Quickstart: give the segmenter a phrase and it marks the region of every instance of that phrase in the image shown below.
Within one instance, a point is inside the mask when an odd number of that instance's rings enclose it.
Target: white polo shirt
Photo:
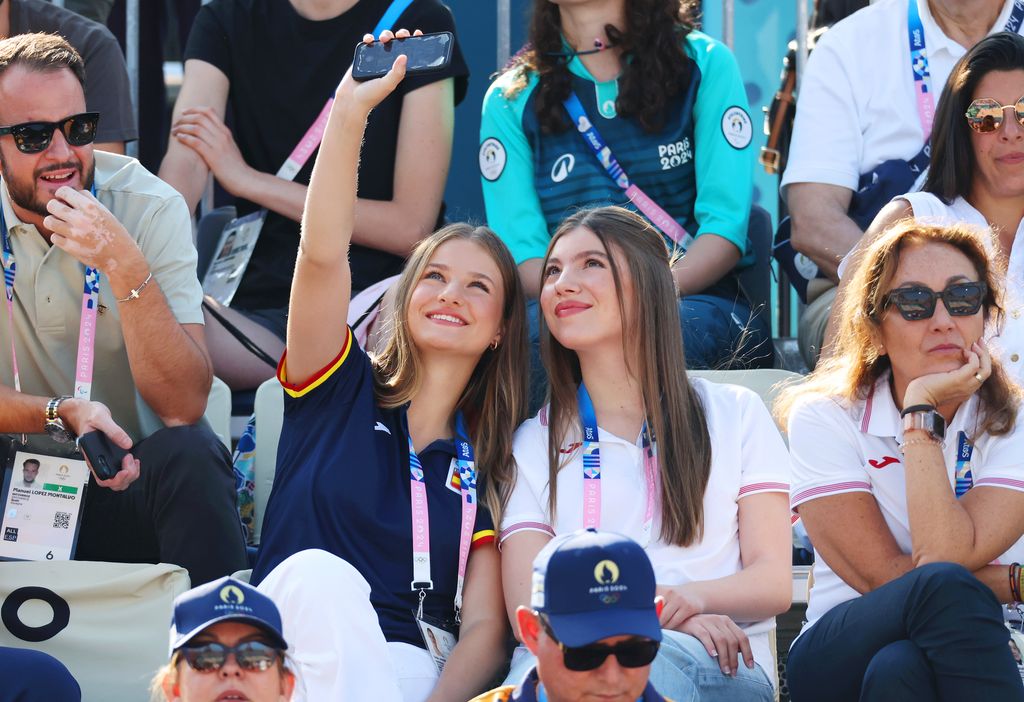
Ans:
[[[738,502],[742,498],[763,492],[789,492],[789,461],[780,433],[760,398],[749,389],[691,378],[705,410],[712,446],[712,465],[704,499],[704,540],[687,548],[664,543],[657,536],[661,529],[660,504],[657,500],[650,544],[643,532],[646,492],[644,473],[644,452],[640,438],[628,441],[600,428],[601,484],[601,529],[617,532],[644,544],[659,584],[674,585],[729,576],[741,570],[738,525]],[[500,540],[527,529],[555,535],[583,528],[583,468],[578,433],[564,450],[572,455],[558,474],[558,503],[554,522],[548,510],[548,428],[539,416],[525,422],[516,433],[513,448],[519,474],[503,518]],[[740,623],[749,637],[756,661],[772,679],[773,662],[767,637],[775,619],[752,623]]]
[[[888,159],[910,159],[920,151],[925,140],[917,110],[910,59],[907,20],[907,0],[880,0],[840,21],[825,33],[810,56],[801,83],[788,163],[782,179],[783,190],[791,183],[807,182],[829,184],[856,190],[860,176]],[[967,50],[946,36],[933,19],[927,0],[917,0],[924,29],[932,88],[936,103],[955,63]],[[989,33],[1003,30],[1014,4],[1008,0]]]
[[[1005,281],[1006,291],[1004,323],[1002,329],[992,339],[992,349],[997,354],[1009,373],[1019,382],[1024,383],[1024,283],[1024,219],[1018,226],[1010,253]],[[956,222],[965,222],[987,230],[989,225],[985,217],[963,198],[958,198],[948,206],[932,193],[917,192],[900,196],[910,204],[915,217],[929,223],[940,224],[950,224]],[[992,250],[997,250],[994,238]]]
[[[846,408],[833,398],[821,396],[806,398],[795,407],[789,419],[789,437],[793,471],[792,506],[797,512],[800,505],[818,498],[845,493],[866,492],[873,495],[888,526],[902,552],[910,554],[912,547],[908,516],[904,466],[899,448],[903,435],[900,414],[893,400],[889,385],[889,374],[884,374],[865,399]],[[975,485],[1024,491],[1024,415],[1018,415],[1015,431],[1005,436],[983,435],[975,440],[971,464]],[[814,583],[808,604],[806,629],[832,608],[860,595],[835,574],[816,549],[813,570]],[[960,407],[947,428],[944,454],[952,488],[955,482],[956,456],[960,431],[969,437],[975,432],[979,402],[976,394]],[[1007,563],[1024,560],[1024,542],[1022,538],[994,563]]]

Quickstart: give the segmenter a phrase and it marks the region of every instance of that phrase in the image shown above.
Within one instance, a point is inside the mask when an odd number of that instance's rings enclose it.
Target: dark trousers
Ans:
[[[833,608],[794,642],[787,662],[787,680],[793,702],[833,702],[862,700],[876,702],[971,701],[999,702],[1024,700],[1024,689],[1009,648],[1009,633],[1003,622],[1000,606],[991,590],[958,564],[939,563],[922,566],[869,593]]]
[[[98,560],[140,563],[172,563],[186,568],[195,586],[248,567],[244,539],[235,504],[235,484],[229,453],[213,432],[204,426],[195,425],[162,429],[137,444],[132,453],[141,463],[141,476],[122,493],[97,486],[94,477],[90,479],[75,560]]]
[[[78,684],[64,665],[55,658],[37,650],[0,647],[0,702],[81,702],[81,692]]]

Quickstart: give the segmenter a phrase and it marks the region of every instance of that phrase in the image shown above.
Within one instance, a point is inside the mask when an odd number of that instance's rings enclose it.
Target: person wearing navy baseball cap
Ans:
[[[609,702],[660,702],[665,700],[648,681],[650,666],[658,652],[662,636],[659,618],[662,602],[657,596],[654,571],[643,547],[625,536],[587,528],[554,538],[540,551],[533,563],[531,607],[520,606],[516,612],[523,643],[537,658],[537,664],[518,686],[505,686],[482,695],[471,702],[580,702],[597,698]]]
[[[295,686],[295,676],[284,664],[288,645],[284,638],[281,617],[275,604],[267,597],[246,583],[227,576],[183,593],[175,600],[170,633],[171,662],[158,672],[152,684],[155,695],[161,693],[167,702],[218,702],[222,700],[246,700],[250,702],[289,702]]]

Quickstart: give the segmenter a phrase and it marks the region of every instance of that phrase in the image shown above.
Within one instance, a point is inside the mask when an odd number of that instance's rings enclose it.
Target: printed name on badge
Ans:
[[[736,149],[744,149],[751,143],[753,132],[751,119],[745,110],[738,106],[732,106],[725,111],[722,118],[722,132],[727,142]]]
[[[507,161],[507,156],[505,148],[501,142],[497,139],[492,137],[485,140],[481,145],[479,153],[479,165],[482,176],[487,180],[492,182],[498,179],[502,173]]]

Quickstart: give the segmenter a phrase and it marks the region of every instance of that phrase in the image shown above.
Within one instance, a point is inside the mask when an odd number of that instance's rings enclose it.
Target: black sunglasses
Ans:
[[[560,642],[554,634],[545,615],[540,615],[539,619],[548,637],[558,645],[563,654],[564,665],[569,670],[580,672],[593,670],[601,666],[609,655],[614,655],[620,666],[627,668],[637,668],[651,664],[655,658],[660,647],[660,642],[647,639],[631,639],[612,646],[604,644],[592,644],[580,647],[569,647]]]
[[[69,145],[79,147],[92,143],[95,139],[99,116],[99,112],[87,112],[70,116],[57,122],[30,122],[0,127],[0,136],[9,134],[13,136],[18,150],[27,154],[43,152],[49,145],[55,130],[60,129]]]
[[[280,650],[268,644],[257,641],[250,641],[231,647],[213,642],[191,647],[185,647],[180,650],[181,655],[192,669],[202,673],[218,671],[224,666],[230,654],[234,654],[238,666],[247,671],[265,671],[272,667],[283,654]]]
[[[887,294],[884,300],[883,307],[891,305],[896,306],[903,318],[909,321],[916,321],[931,318],[934,313],[937,299],[941,298],[950,316],[970,316],[976,314],[982,306],[987,290],[986,284],[982,282],[964,282],[962,283],[953,283],[939,293],[923,286],[913,286],[894,289]]]

